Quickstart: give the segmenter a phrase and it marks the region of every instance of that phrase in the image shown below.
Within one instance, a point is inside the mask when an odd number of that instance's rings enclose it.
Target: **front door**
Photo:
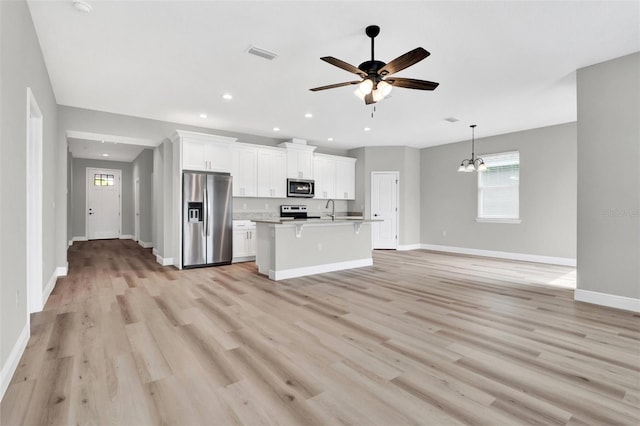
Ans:
[[[374,249],[397,249],[398,225],[398,190],[399,172],[372,172],[371,187],[372,192],[371,197],[371,218],[382,222],[372,222],[372,240]]]
[[[121,194],[121,170],[108,169],[86,168],[87,183],[86,206],[86,226],[88,239],[103,239],[118,238],[120,234]]]

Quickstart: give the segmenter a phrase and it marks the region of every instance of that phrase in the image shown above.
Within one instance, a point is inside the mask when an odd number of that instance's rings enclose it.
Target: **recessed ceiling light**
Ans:
[[[91,12],[92,8],[92,6],[88,3],[82,0],[74,0],[72,3],[73,7],[78,11],[83,13],[87,13]]]
[[[100,142],[104,144],[106,142],[103,140]]]
[[[334,139],[331,137],[330,136],[327,140],[329,141],[333,141]]]
[[[106,153],[103,153],[102,155],[103,157],[107,157],[110,155]]]
[[[279,127],[275,127],[274,126],[273,131],[280,131],[280,128]]]
[[[226,93],[222,95],[222,98],[226,100],[230,100],[234,97],[231,94],[227,93]]]
[[[207,118],[207,114],[202,113],[198,116],[200,116],[200,118]]]
[[[314,116],[310,113],[307,113],[303,116],[306,118],[311,118]]]
[[[366,132],[370,131],[371,129],[369,127],[365,127],[363,130]]]

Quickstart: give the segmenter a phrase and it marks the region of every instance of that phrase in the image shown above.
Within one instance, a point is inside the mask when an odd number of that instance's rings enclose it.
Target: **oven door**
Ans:
[[[289,197],[314,198],[314,190],[315,184],[313,180],[287,179],[287,196]]]

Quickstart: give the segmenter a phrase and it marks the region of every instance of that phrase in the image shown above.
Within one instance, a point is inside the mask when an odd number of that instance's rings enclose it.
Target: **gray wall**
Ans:
[[[133,188],[133,163],[87,159],[73,158],[73,182],[72,211],[73,237],[87,237],[86,230],[86,170],[88,167],[97,168],[118,169],[122,171],[121,199],[122,210],[121,211],[121,235],[134,235]]]
[[[420,189],[420,151],[414,148],[406,147],[364,147],[348,151],[348,155],[357,158],[356,167],[356,200],[349,203],[349,209],[356,211],[364,211],[365,217],[369,218],[371,214],[371,171],[399,171],[399,235],[398,241],[400,246],[420,243],[420,200],[421,196]]]
[[[0,128],[0,198],[2,202],[0,213],[0,320],[0,366],[4,367],[10,353],[27,322],[26,275],[28,264],[26,257],[26,218],[24,212],[26,208],[26,88],[31,88],[44,117],[43,154],[43,275],[42,280],[44,286],[54,273],[58,265],[56,261],[57,219],[65,214],[67,206],[56,203],[56,183],[59,175],[58,148],[56,143],[57,125],[57,113],[56,102],[27,5],[24,1],[1,1],[0,6],[0,106],[2,113],[2,122]],[[60,231],[66,236],[66,226]]]
[[[520,224],[477,223],[477,173],[457,173],[460,162],[471,155],[471,141],[426,148],[421,151],[422,243],[447,246],[576,259],[576,122],[479,139],[476,140],[476,153],[484,154],[518,150],[520,154]],[[597,162],[590,167],[597,167]]]
[[[153,199],[153,149],[144,149],[134,160],[132,164],[132,171],[133,175],[132,179],[134,187],[133,189],[135,197],[135,182],[139,179],[139,211],[140,233],[139,237],[141,242],[152,244],[152,221]]]
[[[640,168],[640,67],[640,52],[613,60],[577,70],[578,131],[578,289],[632,298],[640,299]]]

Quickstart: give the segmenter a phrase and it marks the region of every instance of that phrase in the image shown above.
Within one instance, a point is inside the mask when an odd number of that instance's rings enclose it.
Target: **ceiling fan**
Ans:
[[[434,90],[440,83],[415,79],[395,77],[390,77],[394,74],[417,63],[431,54],[421,47],[412,50],[387,63],[374,59],[374,40],[380,31],[380,27],[376,25],[371,25],[366,28],[365,34],[371,38],[371,60],[364,62],[357,67],[341,60],[330,56],[319,58],[323,61],[360,76],[362,80],[333,84],[309,89],[313,91],[318,91],[351,85],[359,85],[354,93],[365,101],[367,105],[372,104],[386,97],[390,92],[393,86],[412,89],[425,90]]]

